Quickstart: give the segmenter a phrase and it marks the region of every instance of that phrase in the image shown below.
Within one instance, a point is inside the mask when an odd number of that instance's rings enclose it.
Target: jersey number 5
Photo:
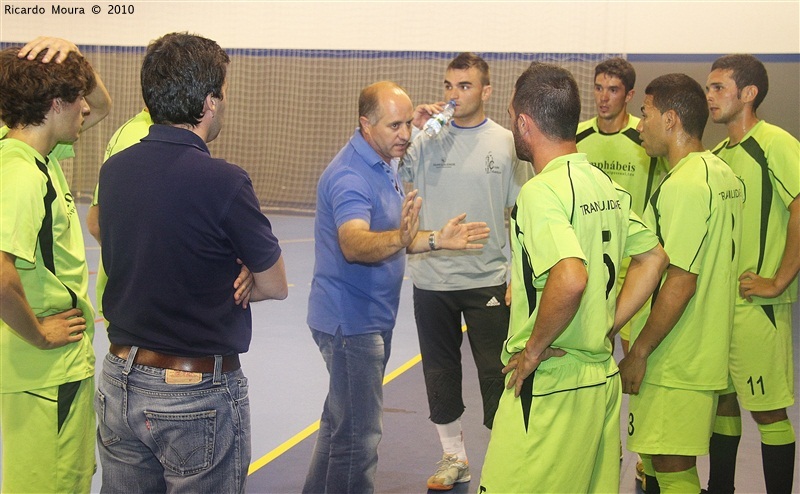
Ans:
[[[612,289],[616,286],[616,268],[611,257],[608,253],[604,253],[603,256],[604,263],[605,263],[608,270],[608,276],[609,276],[606,288],[606,299],[608,299]],[[609,242],[611,239],[611,231],[607,230],[603,230],[602,234],[603,242],[604,244]]]

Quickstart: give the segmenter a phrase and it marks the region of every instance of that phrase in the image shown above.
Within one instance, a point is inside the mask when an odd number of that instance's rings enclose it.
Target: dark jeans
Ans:
[[[383,379],[391,348],[391,331],[348,336],[342,335],[340,331],[333,335],[312,329],[312,334],[324,359],[330,376],[329,391],[324,404],[318,436],[303,493],[373,493],[378,457],[377,450],[382,434]]]

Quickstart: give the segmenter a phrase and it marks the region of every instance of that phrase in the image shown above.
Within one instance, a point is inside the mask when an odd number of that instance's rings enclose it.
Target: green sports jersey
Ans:
[[[646,202],[661,179],[667,172],[667,164],[663,158],[652,158],[647,155],[641,144],[639,133],[636,129],[640,119],[629,114],[627,125],[617,133],[609,134],[602,133],[597,126],[597,117],[580,123],[578,127],[576,139],[579,152],[586,153],[590,162],[610,176],[617,183],[630,192],[632,199],[632,209],[641,217],[645,208]]]
[[[33,148],[19,140],[7,138],[8,128],[4,126],[0,131],[0,250],[16,257],[15,264],[29,304],[37,317],[52,315],[76,307],[82,310],[87,326],[83,340],[60,348],[43,351],[27,343],[0,320],[0,392],[7,393],[24,391],[53,386],[93,376],[95,359],[92,344],[94,329],[94,313],[88,295],[88,274],[81,226],[76,207],[58,160],[74,156],[72,145],[58,144],[45,159]]]
[[[720,143],[713,152],[727,163],[736,175],[744,182],[746,195],[743,211],[743,238],[748,239],[741,247],[739,272],[752,271],[764,277],[773,277],[777,271],[784,253],[789,215],[788,206],[800,193],[800,142],[785,130],[760,120],[743,138],[738,145],[729,146],[729,138]],[[797,297],[797,277],[783,293],[775,298],[752,297],[753,304],[764,305],[794,302]],[[737,295],[736,304],[750,304],[746,300]]]
[[[727,386],[729,346],[738,273],[738,256],[741,243],[741,216],[744,193],[742,184],[725,163],[708,151],[690,153],[671,170],[651,197],[643,219],[647,225],[655,229],[672,265],[697,275],[696,291],[675,326],[648,358],[645,382],[675,388],[705,390],[723,389]],[[631,341],[633,345],[641,331],[646,317],[633,326]],[[645,315],[649,317],[651,305],[646,303]]]
[[[150,114],[146,109],[142,111],[121,125],[114,133],[108,143],[104,154],[103,163],[114,154],[125,149],[138,142],[149,133],[149,129],[153,122]],[[97,205],[98,201],[97,197],[98,191],[96,187],[95,190],[92,205]]]
[[[583,260],[588,269],[588,282],[577,314],[553,344],[585,362],[603,362],[611,357],[611,345],[606,335],[613,325],[617,293],[615,286],[618,269],[623,257],[646,252],[657,245],[657,238],[630,209],[630,195],[619,187],[602,172],[588,163],[584,154],[577,153],[560,157],[548,163],[542,171],[524,185],[519,194],[510,219],[512,255],[512,301],[509,331],[502,358],[506,364],[511,355],[522,350],[530,336],[539,308],[540,299],[551,268],[562,259],[573,257]]]

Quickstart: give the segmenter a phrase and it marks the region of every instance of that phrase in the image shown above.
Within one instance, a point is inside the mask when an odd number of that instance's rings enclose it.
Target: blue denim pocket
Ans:
[[[215,437],[217,410],[207,410],[198,412],[184,413],[164,413],[144,411],[147,422],[147,427],[153,439],[159,448],[158,457],[164,466],[179,475],[192,475],[210,467],[212,463]]]
[[[239,394],[232,398],[240,405],[246,402],[250,403],[249,402],[249,388],[248,379],[245,377],[241,377],[235,380],[235,386],[230,387],[235,390]]]
[[[94,407],[97,418],[98,434],[100,439],[105,446],[108,446],[120,441],[120,439],[106,424],[105,395],[99,390],[95,391]]]

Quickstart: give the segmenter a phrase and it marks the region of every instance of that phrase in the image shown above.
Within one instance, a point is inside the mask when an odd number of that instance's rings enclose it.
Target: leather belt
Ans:
[[[157,368],[179,370],[189,372],[210,373],[214,372],[215,356],[199,357],[184,357],[164,354],[143,348],[138,348],[133,363]],[[222,357],[222,372],[228,372],[238,370],[241,366],[238,354],[230,354]],[[132,347],[110,344],[110,353],[122,359],[127,359]]]

